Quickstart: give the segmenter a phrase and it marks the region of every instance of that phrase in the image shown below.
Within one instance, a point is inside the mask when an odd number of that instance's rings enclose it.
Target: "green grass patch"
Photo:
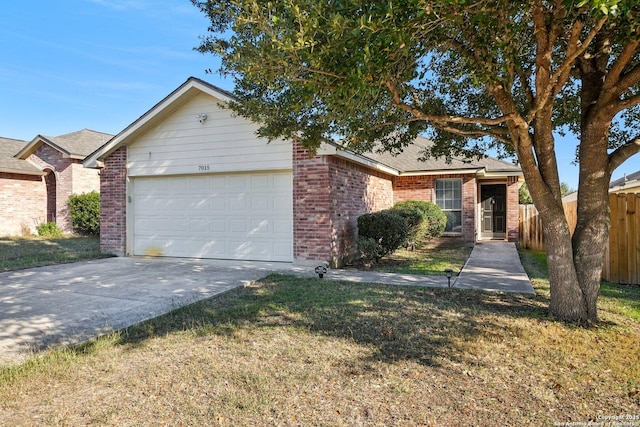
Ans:
[[[444,270],[450,268],[459,273],[471,253],[472,247],[461,239],[453,238],[439,238],[431,241],[421,243],[416,246],[414,250],[408,250],[403,248],[399,249],[393,253],[384,257],[376,264],[370,267],[374,270],[384,272],[410,274],[439,275],[445,275]]]
[[[24,238],[0,238],[0,271],[7,271],[63,263],[73,262],[81,260],[99,258],[109,256],[100,253],[98,236],[86,237],[44,238],[40,237]]]
[[[640,321],[640,286],[615,284],[603,281],[600,287],[600,292],[598,300],[598,306],[600,311],[604,313],[611,312],[625,316],[636,321]],[[550,293],[550,287],[547,275],[547,262],[545,252],[520,249],[519,253],[524,266],[537,293],[548,298]]]

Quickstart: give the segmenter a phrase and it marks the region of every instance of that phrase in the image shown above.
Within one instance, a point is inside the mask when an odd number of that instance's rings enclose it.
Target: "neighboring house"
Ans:
[[[71,222],[67,205],[69,195],[98,191],[100,182],[97,170],[84,168],[82,162],[85,157],[110,139],[112,135],[86,129],[56,137],[38,135],[30,142],[0,137],[0,199],[2,206],[0,213],[0,236],[21,235],[34,232],[36,225],[47,222],[55,222],[65,232],[71,232]]]
[[[616,180],[610,182],[609,189],[609,193],[640,193],[640,170],[630,174]],[[577,201],[577,192],[575,191],[568,194],[562,198],[563,203],[573,202]]]
[[[635,172],[628,175],[625,174],[622,178],[615,180],[610,183],[610,193],[640,193],[640,170]]]
[[[314,157],[294,142],[280,140],[269,143],[256,137],[257,125],[221,107],[232,99],[232,95],[197,78],[189,78],[186,82],[85,160],[85,167],[101,168],[101,251],[123,255],[146,255],[295,262],[324,261],[340,265],[350,260],[355,252],[358,215],[387,208],[398,201],[412,199],[434,202],[443,207],[450,220],[446,234],[461,237],[470,242],[487,238],[518,240],[518,189],[522,174],[518,167],[491,158],[469,163],[454,159],[449,165],[443,161],[416,162],[427,141],[420,138],[400,156],[353,153],[325,143]]]

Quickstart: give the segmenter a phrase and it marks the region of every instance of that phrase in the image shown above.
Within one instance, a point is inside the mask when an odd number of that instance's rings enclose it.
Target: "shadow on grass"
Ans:
[[[444,358],[455,361],[464,359],[466,345],[482,336],[495,340],[518,332],[517,326],[508,331],[504,317],[546,320],[546,303],[542,298],[443,288],[424,288],[358,284],[298,278],[289,276],[271,275],[257,284],[203,301],[129,328],[121,334],[121,344],[135,347],[143,343],[146,339],[182,331],[190,331],[198,335],[216,334],[232,337],[240,329],[259,332],[260,328],[290,327],[330,337],[350,340],[374,349],[373,359],[389,362],[410,359],[426,365],[438,366]]]
[[[78,237],[48,238],[35,237],[31,238],[0,238],[0,272],[11,271],[22,269],[77,261],[82,260],[110,257],[110,254],[101,254],[99,246],[99,236],[80,236]]]

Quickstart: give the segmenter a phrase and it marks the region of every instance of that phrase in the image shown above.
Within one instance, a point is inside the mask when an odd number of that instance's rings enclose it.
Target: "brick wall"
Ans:
[[[394,184],[394,203],[409,200],[416,200],[430,202],[435,204],[435,180],[443,178],[458,178],[462,179],[462,236],[465,241],[471,242],[475,241],[476,226],[475,217],[477,202],[477,182],[474,174],[449,174],[447,175],[409,176],[401,176],[396,178]]]
[[[335,265],[342,265],[352,260],[356,253],[357,227],[357,218],[362,214],[386,209],[393,206],[393,182],[391,176],[369,169],[343,159],[330,156],[327,160],[329,164],[329,174],[331,189],[331,221],[332,231],[331,262]]]
[[[46,187],[43,176],[39,176],[12,174],[0,172],[0,205],[2,210],[0,215],[0,236],[21,236],[23,226],[29,229],[31,233],[36,234],[35,226],[46,221]]]
[[[93,169],[85,168],[80,160],[74,160],[71,165],[72,171],[72,193],[75,194],[89,193],[93,191],[100,192],[100,183],[99,170]]]
[[[101,208],[100,231],[100,251],[106,253],[112,253],[121,256],[125,254],[126,236],[126,161],[127,151],[126,147],[122,147],[107,157],[104,162],[104,166],[101,171],[100,178]]]
[[[72,226],[70,214],[68,208],[68,199],[71,194],[79,194],[84,192],[99,191],[99,178],[97,170],[89,169],[84,168],[81,160],[67,158],[59,151],[46,144],[41,144],[31,156],[27,159],[42,169],[51,169],[55,171],[56,182],[55,207],[55,221],[60,228],[66,233],[72,232]]]
[[[391,178],[348,161],[331,156],[310,156],[304,148],[294,142],[293,147],[293,160],[294,258],[298,260],[326,260],[334,266],[340,266],[352,259],[356,249],[355,242],[357,235],[357,217],[364,213],[389,208],[393,203],[393,194]]]
[[[297,143],[293,143],[293,225],[294,259],[305,260],[329,260],[331,248],[330,192],[329,175],[329,169],[326,160],[326,156],[310,156],[308,152]]]
[[[435,203],[434,187],[435,178],[432,176],[402,176],[395,179],[394,188],[394,203],[410,200],[415,200]]]
[[[65,158],[61,152],[46,144],[41,144],[32,155],[28,156],[28,160],[43,170],[49,168],[55,172],[56,183],[55,206],[55,222],[63,231],[68,233],[72,231],[70,215],[68,209],[67,200],[72,191],[72,178],[71,159]]]
[[[518,192],[520,185],[517,177],[509,177],[507,184],[507,237],[509,242],[519,242],[519,197]]]

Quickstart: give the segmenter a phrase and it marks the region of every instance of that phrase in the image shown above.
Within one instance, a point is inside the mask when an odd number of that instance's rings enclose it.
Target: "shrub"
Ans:
[[[69,197],[68,203],[71,216],[73,230],[81,234],[92,235],[98,235],[100,231],[100,194],[94,191],[93,192],[80,194],[81,195],[74,194]]]
[[[393,252],[406,242],[408,233],[408,228],[406,219],[397,212],[391,209],[377,212],[365,214],[360,216],[357,221],[358,225],[358,234],[359,238],[368,238],[373,240],[378,246],[377,254],[379,255],[376,259]]]
[[[447,218],[445,214],[440,207],[435,204],[431,203],[426,203],[425,208],[426,221],[427,223],[426,232],[423,238],[430,239],[442,236],[446,227],[447,222]]]
[[[373,238],[367,237],[358,237],[357,242],[357,246],[359,258],[365,261],[376,261],[380,259],[382,255],[380,246]]]
[[[421,241],[428,240],[441,236],[444,232],[446,225],[446,216],[442,210],[436,205],[432,203],[420,201],[404,201],[396,204],[392,209],[396,211],[406,219],[409,227],[409,239],[412,241]]]
[[[46,237],[63,237],[63,233],[61,229],[57,225],[55,222],[48,222],[35,226],[39,236]]]

